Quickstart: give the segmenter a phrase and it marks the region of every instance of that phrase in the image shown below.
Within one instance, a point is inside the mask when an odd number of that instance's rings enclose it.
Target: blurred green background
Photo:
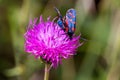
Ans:
[[[42,14],[45,20],[50,15],[52,20],[57,14],[54,9],[54,5],[56,7],[61,11],[62,15],[65,15],[66,11],[70,8],[75,8],[77,12],[77,22],[76,33],[74,34],[78,35],[81,33],[83,38],[87,39],[87,40],[84,44],[84,45],[78,48],[77,55],[67,60],[63,60],[63,63],[56,69],[51,69],[50,74],[50,79],[48,80],[120,80],[120,0],[0,0],[0,80],[43,80],[44,72],[44,64],[40,63],[41,62],[28,54],[30,53],[25,53],[24,50],[24,34],[29,21],[29,19],[33,19],[40,16]]]

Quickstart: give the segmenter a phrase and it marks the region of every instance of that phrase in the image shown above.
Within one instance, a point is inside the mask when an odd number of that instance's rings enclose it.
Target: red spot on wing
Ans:
[[[65,30],[67,33],[69,29],[67,28],[69,27],[65,27]]]
[[[72,22],[75,24],[76,24],[76,22]]]
[[[66,25],[68,25],[68,20],[66,20]]]
[[[68,20],[66,18],[65,25],[65,31],[68,32],[69,31],[68,24]]]
[[[73,33],[75,30],[75,28],[73,26],[72,29]]]

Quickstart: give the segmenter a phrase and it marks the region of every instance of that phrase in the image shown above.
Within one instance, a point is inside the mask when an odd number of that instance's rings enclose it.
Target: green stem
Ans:
[[[44,80],[48,80],[49,78],[49,64],[45,64],[45,71],[44,76]]]

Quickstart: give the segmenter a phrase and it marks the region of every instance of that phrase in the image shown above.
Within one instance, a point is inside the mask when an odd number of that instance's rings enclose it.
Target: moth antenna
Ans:
[[[62,17],[62,16],[59,10],[55,7],[54,8],[56,12],[57,12],[60,17]]]

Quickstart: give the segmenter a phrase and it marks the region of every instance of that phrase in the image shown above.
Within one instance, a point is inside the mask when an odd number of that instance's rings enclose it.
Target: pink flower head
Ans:
[[[40,20],[37,24],[37,19],[36,19],[32,22],[31,20],[28,27],[28,28],[24,36],[25,38],[25,51],[32,54],[37,58],[42,58],[46,63],[50,63],[53,67],[57,67],[60,62],[61,64],[61,62],[63,58],[66,59],[70,57],[70,56],[75,54],[76,53],[76,49],[81,45],[79,41],[80,37],[80,36],[75,37],[74,35],[72,39],[68,38],[70,37],[64,32],[65,31],[61,29],[54,21],[50,21],[50,17],[46,22],[44,20],[43,22],[42,16],[40,16]]]

